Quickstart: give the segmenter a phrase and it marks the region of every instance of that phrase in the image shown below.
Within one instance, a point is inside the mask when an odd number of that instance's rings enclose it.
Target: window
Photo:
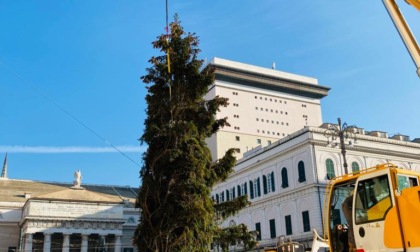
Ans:
[[[412,177],[407,175],[398,174],[397,176],[398,184],[398,191],[400,192],[404,189],[411,187],[418,186],[418,181],[416,177]],[[0,212],[0,216],[1,218],[1,214]]]
[[[254,179],[253,183],[254,185],[254,193],[255,197],[259,197],[261,196],[260,183],[260,178],[256,178],[258,179]]]
[[[360,169],[358,163],[356,162],[352,162],[352,171],[355,172],[359,172]]]
[[[275,191],[275,186],[274,181],[275,183],[274,176],[274,172],[272,172],[266,175],[263,175],[263,188],[264,194],[267,194]]]
[[[276,238],[276,230],[275,223],[275,219],[271,219],[270,221],[269,219],[270,233],[270,238]]]
[[[247,183],[242,183],[241,186],[241,195],[247,195],[248,194],[247,191]]]
[[[240,136],[237,136],[235,137],[236,141],[240,141]]]
[[[304,232],[309,232],[310,230],[310,226],[309,211],[303,211],[302,213],[303,229]]]
[[[260,186],[260,178],[256,178],[258,179],[251,180],[249,181],[250,191],[250,197],[251,199],[262,196],[261,195]]]
[[[239,185],[237,185],[237,193],[239,198],[241,195],[243,195],[241,191],[241,186]]]
[[[257,240],[261,240],[261,225],[260,223],[256,223],[255,226],[255,231],[257,231]]]
[[[327,177],[329,180],[335,177],[334,164],[332,160],[331,159],[327,159],[326,161],[326,165]]]
[[[388,211],[392,206],[390,194],[389,183],[387,174],[377,177],[358,182],[357,189],[355,211],[356,209],[356,224],[360,224],[375,221],[384,220],[386,215]]]
[[[300,182],[301,183],[306,181],[306,177],[305,170],[304,162],[302,161],[301,160],[298,164],[298,182]]]
[[[257,144],[261,144],[261,139],[257,139]]]
[[[292,226],[291,217],[292,216],[288,215],[286,216],[285,217],[285,223],[286,231],[286,235],[292,235]]]
[[[220,203],[219,198],[219,194],[216,194],[216,202],[217,204]]]
[[[235,187],[234,187],[230,189],[229,192],[229,196],[230,200],[231,200],[235,199],[236,195],[235,194]]]
[[[235,148],[235,152],[237,153],[241,153],[240,148]]]
[[[269,145],[271,145],[272,141],[271,143],[271,140],[268,140],[267,143]],[[269,133],[269,132],[268,131],[268,133]]]
[[[281,171],[282,184],[282,188],[286,188],[290,185],[288,185],[288,181],[287,168],[285,167],[283,167]]]
[[[228,189],[227,191],[226,189],[226,201],[229,201],[233,198],[229,197],[231,196]]]
[[[259,118],[256,118],[256,121],[259,121]]]

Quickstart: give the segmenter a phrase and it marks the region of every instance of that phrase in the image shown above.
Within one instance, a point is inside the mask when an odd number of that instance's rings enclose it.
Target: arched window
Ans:
[[[265,175],[263,175],[263,186],[264,194],[267,194],[275,191],[275,187],[274,172],[272,172]]]
[[[303,160],[302,162],[301,160],[298,164],[298,182],[302,182],[301,183],[306,181],[305,168]]]
[[[331,159],[327,159],[326,162],[327,178],[330,179],[334,178],[335,177],[334,164],[332,160]]]
[[[282,188],[286,188],[290,185],[288,185],[288,181],[287,168],[285,167],[283,167],[281,171],[282,184]]]
[[[356,162],[352,162],[352,171],[355,172],[359,172],[360,168],[359,169],[359,164]]]

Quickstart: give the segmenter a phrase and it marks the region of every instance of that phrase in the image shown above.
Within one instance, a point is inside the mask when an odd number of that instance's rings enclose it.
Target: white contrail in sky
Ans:
[[[102,147],[80,146],[24,146],[16,145],[14,146],[0,146],[0,152],[17,153],[46,153],[44,154],[53,153],[114,153],[112,152],[118,153],[118,151],[112,147]],[[148,148],[144,146],[115,146],[118,150],[124,153],[142,153]]]

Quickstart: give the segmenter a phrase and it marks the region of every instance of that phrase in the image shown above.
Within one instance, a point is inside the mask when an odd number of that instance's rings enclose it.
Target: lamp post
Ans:
[[[349,126],[348,127],[347,123],[341,124],[341,120],[342,119],[338,118],[338,124],[336,125],[329,125],[328,130],[327,128],[324,132],[324,136],[327,137],[329,143],[327,144],[330,144],[329,139],[331,136],[333,143],[338,137],[342,156],[343,156],[343,165],[345,174],[348,174],[348,166],[346,158],[346,145],[345,140],[349,138],[349,137],[353,137],[354,138],[354,142],[355,144],[357,140],[356,137],[357,131],[357,127],[353,125]],[[352,146],[353,142],[349,141],[349,145]],[[336,143],[336,147],[337,145],[339,143]]]

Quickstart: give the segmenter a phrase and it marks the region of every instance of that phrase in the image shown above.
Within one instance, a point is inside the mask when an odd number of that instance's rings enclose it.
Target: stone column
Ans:
[[[26,234],[25,235],[25,239],[24,250],[25,252],[28,251],[32,252],[33,235],[34,234],[28,233]]]
[[[70,244],[70,234],[64,234],[63,232],[63,240],[62,251],[65,252],[69,252]]]
[[[88,250],[88,235],[86,234],[82,234],[81,252],[87,252]]]
[[[50,252],[51,250],[51,233],[44,233],[44,244],[43,251],[46,252]]]
[[[115,235],[115,244],[114,251],[116,252],[120,252],[121,250],[121,236],[123,235]]]

